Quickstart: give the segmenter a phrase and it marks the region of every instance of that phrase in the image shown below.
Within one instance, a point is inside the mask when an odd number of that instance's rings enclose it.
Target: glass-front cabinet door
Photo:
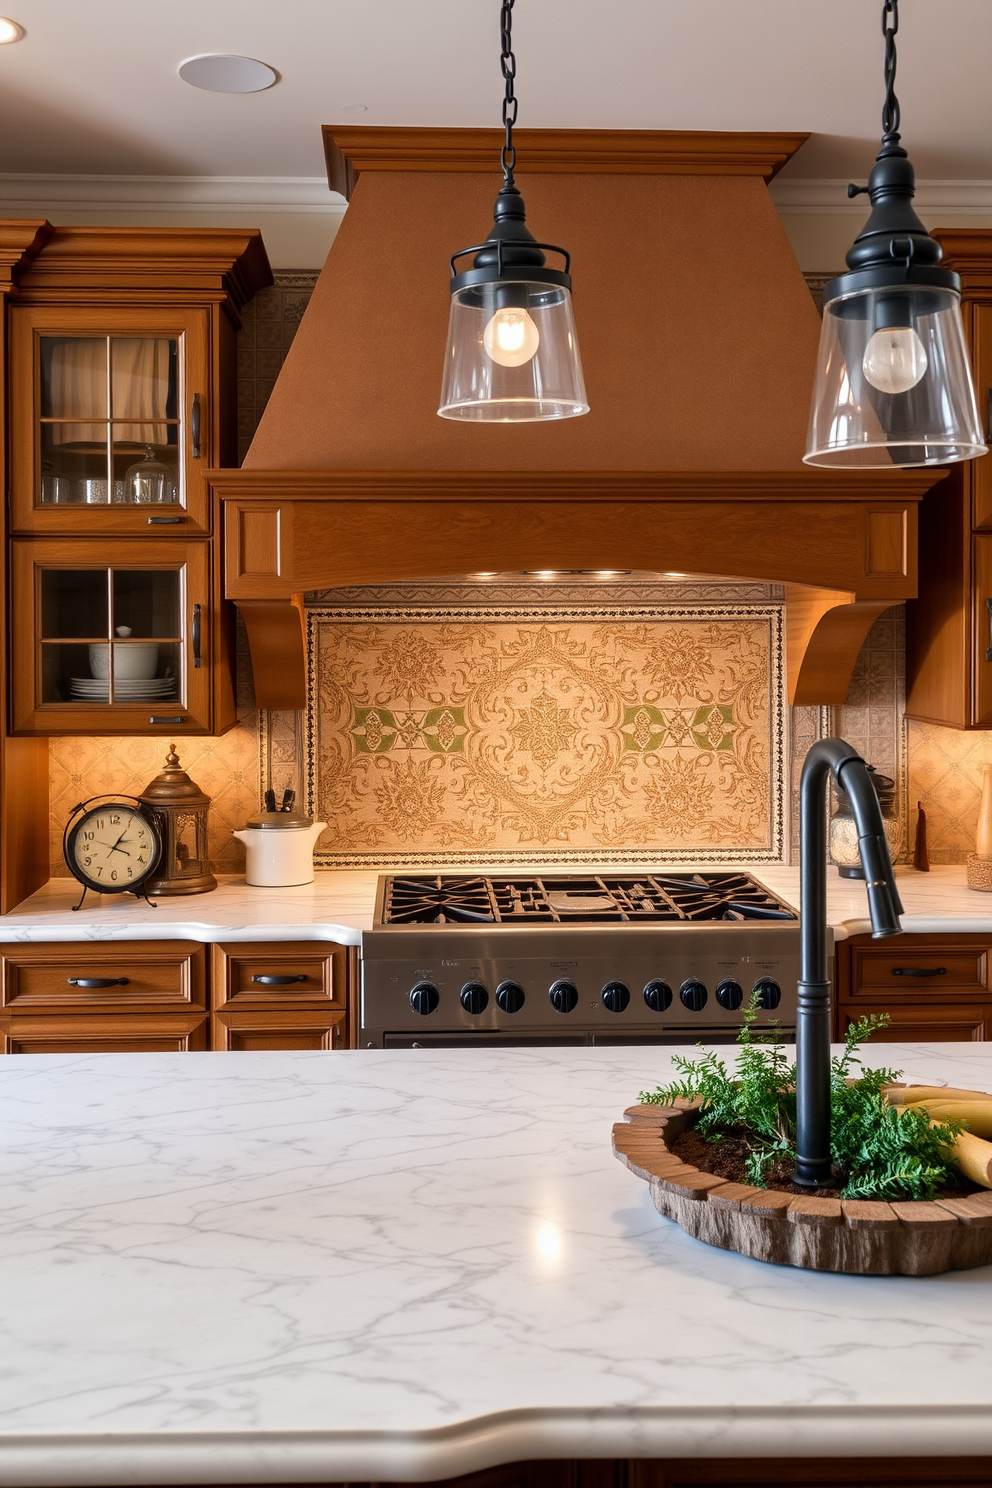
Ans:
[[[211,604],[208,544],[167,540],[150,544],[113,538],[105,543],[16,538],[13,542],[12,581],[11,671],[14,732],[28,733],[171,733],[211,731]]]
[[[209,372],[209,318],[207,310],[112,310],[15,307],[11,313],[11,500],[13,531],[24,532],[187,534],[208,531],[207,495],[202,473],[211,463]]]

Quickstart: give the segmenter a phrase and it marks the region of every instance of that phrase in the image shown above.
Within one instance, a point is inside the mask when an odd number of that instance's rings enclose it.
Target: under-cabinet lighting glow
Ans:
[[[24,35],[24,30],[19,24],[8,18],[0,17],[0,45],[19,41]]]
[[[560,1227],[552,1222],[545,1222],[538,1226],[535,1238],[536,1249],[543,1258],[550,1261],[557,1261],[561,1256],[563,1245]]]

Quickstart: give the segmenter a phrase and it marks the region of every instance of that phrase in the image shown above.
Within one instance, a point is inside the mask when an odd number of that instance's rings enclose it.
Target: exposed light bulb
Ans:
[[[907,392],[919,383],[927,371],[928,361],[923,341],[912,327],[888,327],[876,331],[869,340],[863,359],[863,372],[869,383],[878,390],[887,394],[897,394]]]
[[[489,357],[499,365],[512,368],[524,365],[534,357],[540,344],[540,337],[536,326],[526,309],[511,306],[497,310],[486,325],[483,336],[484,348]]]

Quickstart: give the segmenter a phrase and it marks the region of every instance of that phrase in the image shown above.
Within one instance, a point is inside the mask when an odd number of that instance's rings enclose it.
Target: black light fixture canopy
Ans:
[[[451,258],[451,312],[439,415],[446,418],[482,422],[527,422],[574,417],[588,411],[571,301],[570,257],[566,249],[536,240],[527,225],[524,201],[513,179],[516,156],[512,133],[519,105],[514,90],[516,64],[511,45],[512,0],[500,0],[501,67],[505,83],[502,117],[506,136],[499,156],[505,180],[494,205],[494,224],[485,242],[458,251]],[[563,268],[549,267],[546,253],[560,255]],[[472,266],[458,271],[458,260],[474,254]]]
[[[849,271],[825,285],[823,300],[823,321],[805,461],[814,465],[841,468],[935,465],[972,458],[986,452],[974,391],[960,311],[960,278],[940,265],[942,251],[914,211],[915,171],[899,138],[900,110],[895,91],[898,0],[883,0],[882,29],[885,42],[883,137],[867,186],[848,186],[849,196],[867,193],[873,210],[846,256]]]

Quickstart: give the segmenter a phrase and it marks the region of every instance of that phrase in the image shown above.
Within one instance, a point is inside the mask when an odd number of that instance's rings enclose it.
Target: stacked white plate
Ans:
[[[177,679],[173,677],[142,679],[119,679],[114,682],[114,701],[118,703],[174,699],[177,688]],[[83,701],[108,702],[108,679],[70,678],[72,698]]]

